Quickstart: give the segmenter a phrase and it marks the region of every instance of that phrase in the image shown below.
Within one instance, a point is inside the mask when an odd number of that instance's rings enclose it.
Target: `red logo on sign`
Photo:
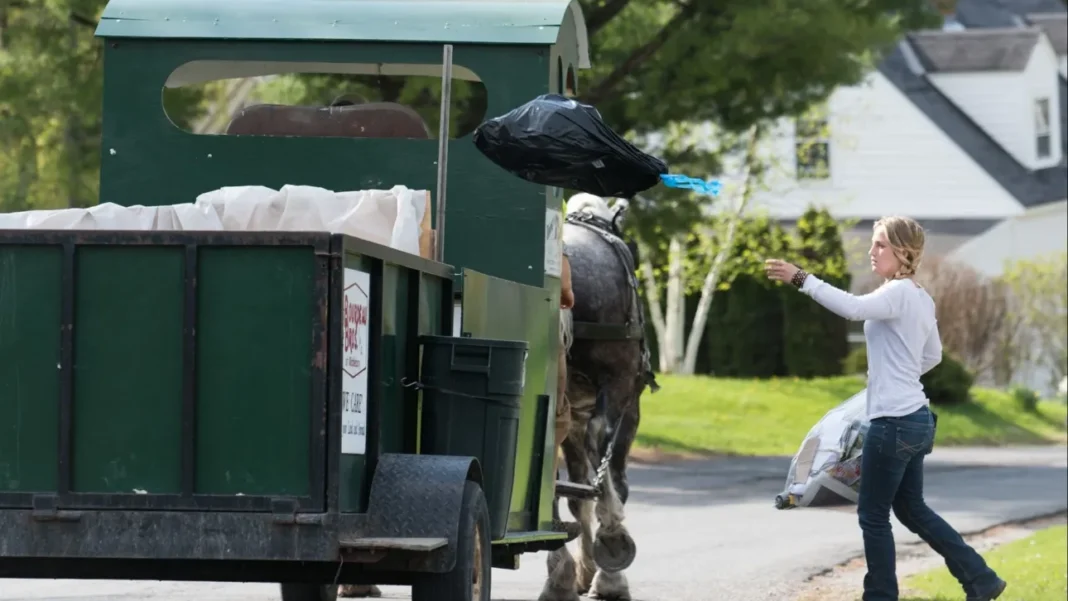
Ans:
[[[366,348],[361,348],[360,335],[361,328],[367,328],[369,319],[369,308],[368,297],[365,291],[357,284],[351,284],[345,291],[343,302],[343,333],[342,340],[343,362],[343,370],[351,377],[357,376],[366,369]]]
[[[348,352],[357,351],[359,342],[357,335],[357,329],[360,327],[366,327],[368,320],[368,307],[362,303],[352,303],[347,296],[344,302],[344,334],[343,351]]]

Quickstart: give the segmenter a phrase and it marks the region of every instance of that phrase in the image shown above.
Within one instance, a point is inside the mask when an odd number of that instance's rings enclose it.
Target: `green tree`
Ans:
[[[102,46],[93,33],[107,0],[0,0],[0,211],[14,211],[27,209],[88,206],[98,203],[100,152],[102,86]],[[175,105],[179,114],[203,100],[198,94],[187,94]]]
[[[798,114],[839,85],[858,82],[870,68],[880,49],[894,43],[904,31],[936,24],[939,18],[926,0],[823,1],[819,0],[673,0],[669,2],[644,0],[584,0],[583,5],[590,34],[592,70],[580,74],[580,98],[597,106],[608,122],[619,131],[651,132],[673,121],[711,121],[739,133],[755,123],[787,114]]]
[[[0,201],[5,209],[21,209],[42,202],[51,206],[82,206],[95,201],[97,186],[95,172],[99,165],[99,121],[97,117],[101,99],[100,50],[93,37],[96,18],[103,4],[102,0],[0,0]]]
[[[793,290],[783,288],[784,312],[784,357],[788,373],[802,377],[830,376],[842,373],[843,362],[849,352],[847,321]],[[810,208],[798,219],[792,256],[799,266],[840,289],[849,290],[851,281],[841,235],[841,226],[826,209]]]

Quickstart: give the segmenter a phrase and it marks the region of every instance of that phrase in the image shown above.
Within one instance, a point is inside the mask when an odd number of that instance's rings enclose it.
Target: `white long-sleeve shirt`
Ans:
[[[935,302],[925,290],[910,279],[891,280],[869,294],[858,296],[841,290],[809,274],[801,290],[823,306],[842,317],[854,321],[864,321],[868,369],[867,410],[869,419],[888,416],[898,417],[909,414],[929,404],[919,377],[941,362],[942,347],[935,317]]]

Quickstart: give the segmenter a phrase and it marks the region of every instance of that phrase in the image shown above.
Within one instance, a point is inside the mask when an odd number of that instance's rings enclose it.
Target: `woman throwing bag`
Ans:
[[[896,551],[889,518],[891,508],[900,522],[920,537],[943,557],[949,570],[961,584],[969,601],[990,601],[1000,596],[1007,586],[953,527],[927,506],[923,494],[923,459],[932,450],[937,418],[931,411],[919,377],[941,362],[942,349],[932,297],[912,279],[921,259],[925,239],[922,227],[910,218],[889,216],[874,223],[870,256],[872,270],[886,281],[870,294],[855,296],[830,285],[787,262],[769,258],[764,266],[769,279],[790,283],[828,309],[849,320],[863,321],[868,361],[867,413],[871,424],[863,443],[858,509],[858,517],[863,536],[867,568],[862,601],[898,601],[899,592],[896,574]]]

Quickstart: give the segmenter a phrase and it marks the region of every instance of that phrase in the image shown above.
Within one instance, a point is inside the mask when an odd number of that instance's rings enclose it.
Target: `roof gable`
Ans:
[[[880,64],[879,71],[958,146],[1026,208],[1064,199],[1068,188],[1068,172],[1063,164],[1050,168],[1032,171],[1020,164],[980,127],[937,89],[920,70],[910,66],[905,48],[911,49],[911,45],[903,41]],[[1061,79],[1061,102],[1063,107],[1068,91],[1064,83]],[[1065,113],[1062,111],[1062,130],[1065,126]]]
[[[927,72],[946,73],[1005,71],[1019,72],[1025,69],[1038,42],[1041,29],[1000,28],[992,29],[914,32],[907,35],[908,40],[916,51],[917,56]]]
[[[1064,55],[1068,54],[1068,13],[1049,13],[1035,14],[1027,14],[1026,18],[1031,24],[1041,29],[1047,36],[1057,55]]]
[[[1061,0],[957,0],[956,9],[956,17],[958,21],[967,27],[1010,27],[1019,25],[1019,19],[1023,19],[1025,15],[1034,14],[1065,13],[1067,9]]]

